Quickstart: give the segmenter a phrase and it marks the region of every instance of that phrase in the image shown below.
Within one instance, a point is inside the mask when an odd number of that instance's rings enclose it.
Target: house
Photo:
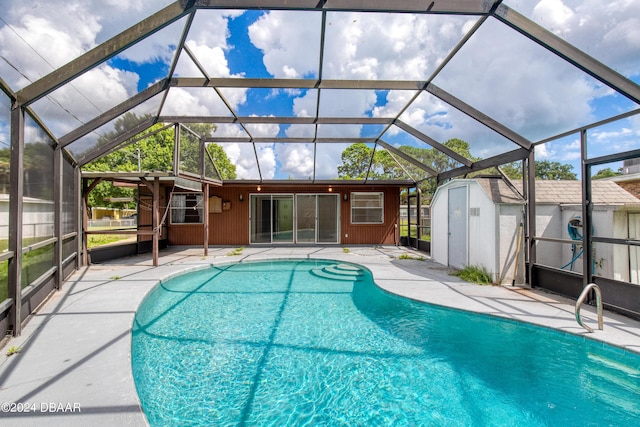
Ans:
[[[249,183],[231,182],[219,185],[176,177],[169,173],[156,173],[150,178],[131,173],[103,173],[85,172],[82,179],[109,179],[115,182],[139,183],[138,217],[139,243],[151,240],[155,216],[160,227],[160,240],[166,245],[327,245],[399,244],[400,191],[412,183],[387,181],[367,184],[338,180],[312,183],[290,182]],[[141,182],[149,183],[151,179],[158,179],[157,211],[154,211],[154,199],[152,190]]]

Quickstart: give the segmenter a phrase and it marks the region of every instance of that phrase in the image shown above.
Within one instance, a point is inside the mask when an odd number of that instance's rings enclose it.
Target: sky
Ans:
[[[188,47],[211,77],[318,78],[321,71],[323,79],[427,80],[453,48],[474,25],[478,17],[367,13],[327,13],[325,47],[320,65],[321,14],[284,11],[225,11],[199,10],[185,39]],[[640,107],[493,18],[488,19],[432,83],[534,142]],[[15,92],[172,2],[166,0],[130,2],[115,0],[0,0],[0,76]],[[56,137],[62,136],[168,75],[186,20],[181,19],[31,105]],[[640,0],[508,0],[504,3],[635,82],[640,83]],[[318,104],[321,117],[397,117],[406,103],[417,94],[413,91],[335,90],[287,90],[222,88],[220,92],[239,116],[270,116],[315,117]],[[345,144],[320,144],[315,155],[313,144],[273,143],[250,144],[225,143],[222,147],[237,166],[238,178],[258,179],[257,154],[263,179],[307,178],[315,174],[316,179],[334,178]],[[441,143],[453,137],[468,141],[474,156],[484,158],[517,148],[514,144],[424,91],[398,118]],[[591,158],[640,148],[640,117],[636,116],[588,131],[588,154]],[[211,88],[171,88],[161,115],[231,115],[226,105]],[[578,174],[580,154],[578,134],[537,146],[535,158],[571,164]],[[255,137],[313,137],[314,125],[247,125],[247,130]],[[318,128],[318,137],[375,137],[385,128],[381,126],[323,125]],[[399,127],[391,126],[381,139],[395,146],[407,145],[427,147]],[[74,155],[81,155],[114,125],[109,124],[68,147]],[[174,75],[186,77],[203,77],[186,52],[180,52]],[[6,144],[9,138],[7,101],[0,109],[0,142]],[[215,136],[247,136],[239,125],[219,125]],[[156,112],[163,97],[157,96],[135,109],[138,114]],[[603,165],[617,169],[621,164]]]

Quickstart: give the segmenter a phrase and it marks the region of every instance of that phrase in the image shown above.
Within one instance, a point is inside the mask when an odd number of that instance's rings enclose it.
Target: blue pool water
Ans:
[[[141,404],[151,426],[243,426],[412,426],[435,425],[460,426],[483,425],[535,426],[580,425],[640,425],[640,356],[579,337],[521,323],[424,304],[388,294],[374,285],[370,272],[355,265],[319,260],[287,260],[227,265],[196,271],[165,281],[146,297],[135,316],[132,343],[132,368]]]

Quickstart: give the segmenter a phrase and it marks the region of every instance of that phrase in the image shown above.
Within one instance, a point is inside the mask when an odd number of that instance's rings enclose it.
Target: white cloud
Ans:
[[[290,176],[295,179],[303,179],[313,176],[314,162],[313,157],[313,144],[281,143],[275,145],[277,159],[280,164],[280,174],[286,178]]]
[[[600,88],[586,75],[544,49],[497,21],[488,21],[470,40],[460,52],[435,80],[437,85],[510,128],[534,141],[593,121],[591,102]]]
[[[606,131],[598,132],[594,132],[588,136],[595,139],[595,142],[608,142],[615,139],[624,138],[628,137],[632,135],[636,135],[637,137],[638,131],[634,132],[633,130],[629,128],[624,127],[618,130],[607,132]]]
[[[262,174],[262,179],[273,179],[275,175],[276,163],[274,144],[255,144],[255,153],[254,150],[254,144],[248,143],[223,143],[219,144],[223,149],[232,163],[236,165],[236,179],[245,179],[256,180],[260,178],[260,173]],[[260,171],[258,171],[258,167],[256,161],[256,152],[260,163]]]
[[[201,92],[189,91],[182,88],[171,88],[166,100],[162,111],[162,115],[204,116],[213,115],[213,111],[214,109],[211,102],[211,98],[202,96]],[[211,93],[214,94],[213,89],[210,89]]]
[[[341,163],[341,153],[351,144],[337,143],[323,143],[317,144],[316,163],[316,179],[336,179],[338,174],[337,168]]]
[[[595,83],[579,72],[568,71],[563,61],[491,18],[435,82],[453,94],[533,140],[592,121],[595,117],[597,101],[612,90]],[[327,12],[323,79],[426,79],[476,20],[462,16]],[[26,79],[15,72],[6,62],[0,60],[0,74],[15,91],[108,39],[172,2],[168,0],[134,2],[86,0],[24,0],[4,3],[3,18],[10,26],[0,26],[0,54],[26,75]],[[622,0],[542,0],[535,2],[516,1],[514,8],[627,76],[640,76],[640,1]],[[274,77],[293,78],[318,76],[321,13],[271,11],[263,15],[247,30],[252,43],[264,53],[264,66]],[[81,120],[87,120],[136,93],[139,75],[104,64],[53,93],[54,97]],[[401,119],[440,141],[459,136],[473,144],[474,154],[484,157],[504,148],[470,118],[461,116],[433,96],[420,97]],[[239,15],[240,11],[198,10],[188,36],[188,45],[212,77],[231,77],[227,53],[236,46],[230,46],[229,20]],[[388,92],[385,105],[377,105],[375,91],[321,90],[321,115],[344,117],[392,117],[414,94],[400,91]],[[163,114],[230,115],[214,92],[173,88]],[[161,60],[168,66],[182,29],[184,18],[121,55],[139,63]],[[267,163],[263,170],[274,173],[277,164],[297,175],[307,174],[312,152],[306,149],[261,144],[260,155]],[[293,111],[296,116],[316,117],[317,91],[283,90],[294,98]],[[43,103],[41,115],[54,132],[66,132],[77,123],[64,112]],[[631,147],[633,135],[607,130],[591,134],[593,146]],[[247,102],[245,89],[223,89],[224,98],[235,108]],[[177,72],[185,76],[200,76],[200,71],[188,61],[180,62]],[[313,135],[313,127],[290,126],[287,136]],[[272,136],[280,130],[276,125],[255,126],[256,134]],[[326,150],[322,162],[339,164],[338,151]],[[540,155],[575,156],[574,148],[566,151],[550,149]],[[340,135],[345,127],[323,128],[323,136]],[[384,137],[400,133],[395,126]],[[230,128],[221,132],[243,133]],[[633,134],[639,126],[627,126]],[[355,124],[349,132],[360,131]]]
[[[137,85],[139,76],[137,74],[113,68],[107,65],[102,65],[87,72],[69,84],[65,85],[53,92],[49,96],[34,103],[32,107],[53,133],[58,136],[62,136],[80,124],[89,120],[115,105],[126,100]]]
[[[66,63],[155,12],[163,5],[156,2],[84,1],[50,0],[44,2],[37,0],[21,0],[3,6],[3,18],[10,26],[0,27],[0,44],[4,56],[12,59],[24,74],[32,81],[47,74],[57,67]],[[156,33],[155,43],[147,43],[144,49],[139,49],[135,59],[139,62],[160,58],[167,58],[167,47],[171,44],[176,45],[178,40],[168,31],[164,30]],[[16,38],[16,32],[21,38]]]
[[[262,124],[250,124],[246,125],[248,132],[254,137],[276,137],[280,130],[280,125],[278,124],[260,123]],[[254,114],[250,117],[256,117]]]
[[[249,36],[253,44],[264,53],[264,64],[268,71],[276,78],[301,78],[309,74],[317,76],[320,41],[320,31],[321,13],[306,13],[286,11],[272,11],[262,16],[248,28]]]
[[[236,165],[236,179],[256,179],[258,176],[256,163],[252,145],[251,144],[229,143],[221,144],[231,163]]]
[[[12,65],[17,68],[26,79],[21,76],[16,80],[7,82],[13,89],[19,89],[51,72],[56,67],[62,65],[82,53],[86,47],[82,40],[53,26],[49,20],[39,16],[25,15],[17,21],[11,23],[11,27],[7,26],[0,27],[0,52],[3,57],[9,59]],[[9,66],[2,60],[0,67],[3,76],[8,74],[3,70]]]
[[[597,128],[587,133],[588,152],[592,158],[594,152],[601,155],[617,153],[640,149],[640,117],[634,117],[606,125],[601,128]]]
[[[320,98],[319,115],[331,117],[364,117],[366,113],[374,108],[376,101],[376,93],[372,90],[329,90],[325,89],[320,92]]]
[[[541,0],[534,8],[532,17],[538,21],[543,22],[551,29],[562,28],[566,27],[566,23],[575,16],[574,12],[561,1],[563,0]]]
[[[525,9],[521,12],[530,16],[533,20],[546,28],[562,37],[579,48],[627,76],[640,76],[640,2],[632,0],[618,0],[603,2],[599,0],[543,0],[535,4],[532,10]]]
[[[286,129],[285,133],[288,137],[309,138],[313,138],[315,131],[315,125],[299,124],[295,124],[290,126]]]
[[[300,117],[316,117],[318,90],[309,90],[301,96],[295,98],[293,102],[293,109],[295,116]]]
[[[379,13],[364,14],[356,13],[329,13],[325,45],[324,78],[369,79],[404,79],[423,80],[427,78],[448,52],[463,35],[462,27],[469,18],[421,15],[399,14],[395,15]]]
[[[258,160],[260,164],[260,171],[262,175],[262,179],[272,179],[275,177],[276,169],[276,156],[274,146],[274,144],[256,144],[256,148],[258,155]]]
[[[552,152],[550,144],[541,144],[536,146],[535,147],[535,158],[539,160],[544,160],[548,159],[556,154],[554,150]]]
[[[535,160],[541,160],[556,161],[562,163],[570,163],[574,168],[574,172],[579,173],[580,169],[580,165],[579,161],[580,157],[580,140],[578,136],[571,136],[544,144],[535,145]]]

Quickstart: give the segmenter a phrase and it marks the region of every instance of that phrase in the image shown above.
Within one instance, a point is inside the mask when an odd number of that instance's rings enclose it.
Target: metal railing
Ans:
[[[591,283],[585,286],[576,303],[575,310],[575,317],[579,325],[586,329],[589,333],[594,332],[592,328],[584,324],[583,323],[580,316],[580,310],[582,305],[586,299],[590,291],[594,290],[596,297],[597,316],[598,326],[598,330],[603,330],[603,317],[602,298],[601,291],[598,285]]]

